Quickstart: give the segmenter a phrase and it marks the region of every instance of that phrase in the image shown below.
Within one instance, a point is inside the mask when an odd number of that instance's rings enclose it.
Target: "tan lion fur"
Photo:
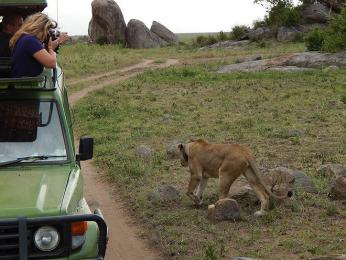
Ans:
[[[271,195],[278,197],[272,194],[265,186],[260,176],[261,175],[257,167],[255,158],[249,149],[243,146],[236,144],[211,144],[204,140],[200,139],[194,140],[186,144],[179,144],[178,148],[180,152],[180,158],[182,166],[189,167],[191,173],[188,188],[187,195],[191,197],[197,205],[201,205],[203,193],[209,178],[219,178],[219,199],[227,198],[232,183],[242,174],[244,175],[255,192],[261,203],[261,209],[254,214],[258,216],[265,214],[269,207],[269,199]]]

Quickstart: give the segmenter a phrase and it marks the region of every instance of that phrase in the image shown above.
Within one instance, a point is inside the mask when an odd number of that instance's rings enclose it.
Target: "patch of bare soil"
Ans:
[[[106,259],[114,260],[117,259],[125,260],[144,259],[152,260],[163,258],[159,252],[149,245],[150,244],[139,237],[141,229],[131,218],[127,212],[121,199],[116,193],[113,186],[109,182],[101,180],[103,175],[90,161],[82,163],[82,167],[84,179],[84,186],[85,196],[92,210],[99,207],[103,213],[109,229],[109,241],[107,250]],[[120,77],[110,80],[105,81],[97,85],[91,85],[71,95],[69,98],[71,106],[73,106],[81,99],[92,92],[107,86],[118,83],[129,78],[137,75],[143,72],[147,69],[158,68],[162,68],[178,64],[178,60],[168,60],[164,63],[156,64],[149,60],[142,61],[142,63],[116,71],[114,71],[104,74],[97,75],[83,79],[83,82],[90,81],[117,73],[121,73]]]

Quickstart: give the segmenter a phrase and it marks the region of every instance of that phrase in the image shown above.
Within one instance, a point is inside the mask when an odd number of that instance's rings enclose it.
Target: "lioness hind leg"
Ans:
[[[265,188],[261,183],[257,176],[255,175],[251,169],[247,169],[245,173],[245,177],[246,177],[250,185],[253,189],[255,192],[261,203],[261,207],[259,211],[255,212],[254,216],[261,216],[266,214],[266,213],[269,209],[269,200],[270,196]]]
[[[228,197],[229,191],[232,184],[238,177],[238,175],[232,175],[227,172],[219,171],[219,199],[224,199]]]

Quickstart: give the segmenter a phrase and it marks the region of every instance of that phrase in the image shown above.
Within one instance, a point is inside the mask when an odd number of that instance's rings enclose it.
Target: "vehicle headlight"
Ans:
[[[59,232],[53,227],[49,226],[45,226],[40,228],[35,232],[34,237],[34,242],[37,248],[42,251],[52,251],[58,247],[60,241],[60,237]]]

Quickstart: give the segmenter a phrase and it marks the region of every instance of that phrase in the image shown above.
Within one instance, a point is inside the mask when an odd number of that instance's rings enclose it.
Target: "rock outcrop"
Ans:
[[[178,37],[171,31],[163,25],[155,21],[153,21],[150,31],[154,33],[158,36],[165,41],[170,44],[176,44],[178,41]]]
[[[93,0],[92,5],[92,18],[89,24],[89,28],[88,32],[92,42],[97,43],[120,43],[124,44],[125,40],[126,24],[121,10],[117,3],[112,0]]]
[[[315,2],[315,3],[308,5],[304,7],[301,13],[302,17],[309,21],[320,23],[326,23],[330,18],[330,9],[326,6],[323,4],[319,2]]]
[[[144,23],[139,20],[133,19],[131,19],[128,24],[127,26],[126,37],[127,46],[130,48],[138,49],[143,48],[152,48],[159,47],[163,45],[168,44],[166,42],[154,33],[149,30]]]
[[[273,37],[273,33],[272,32],[269,28],[265,27],[260,27],[249,31],[247,35],[248,38],[253,41],[259,40],[268,39]]]
[[[302,35],[302,32],[297,29],[298,28],[292,27],[279,27],[277,35],[277,40],[283,42],[293,41],[297,39],[298,37]]]
[[[245,72],[255,72],[267,70],[282,71],[303,71],[311,69],[318,69],[332,65],[340,67],[346,67],[346,51],[342,52],[336,53],[305,52],[269,59],[262,60],[252,61],[236,64],[232,64],[220,67],[217,72],[220,73]]]

